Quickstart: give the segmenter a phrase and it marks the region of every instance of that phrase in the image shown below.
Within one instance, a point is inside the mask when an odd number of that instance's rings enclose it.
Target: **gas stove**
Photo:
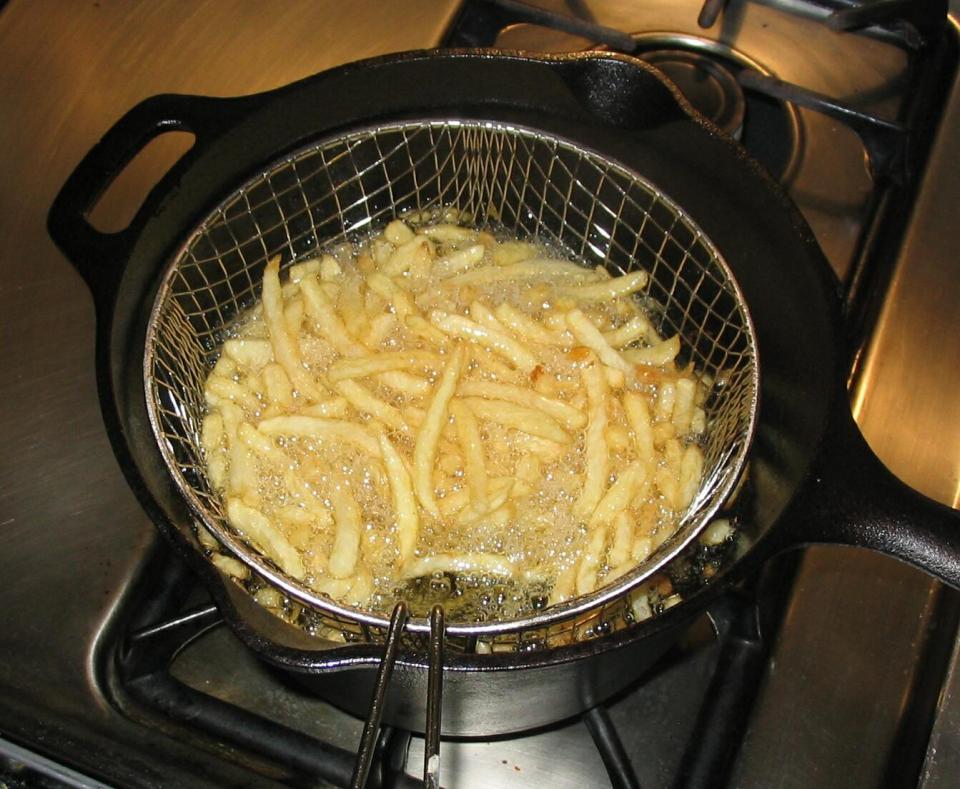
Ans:
[[[79,279],[46,235],[44,220],[53,196],[80,158],[120,114],[144,97],[165,92],[235,95],[265,90],[357,58],[420,47],[483,46],[559,51],[605,48],[632,52],[660,66],[782,182],[806,218],[845,289],[851,358],[850,391],[854,413],[875,451],[906,483],[956,508],[960,499],[960,411],[950,378],[960,359],[955,210],[960,160],[960,86],[957,82],[960,6],[945,23],[938,3],[861,3],[844,0],[709,3],[526,0],[283,5],[163,2],[64,4],[12,0],[0,10],[0,41],[7,56],[0,72],[0,138],[7,153],[0,164],[0,298],[3,320],[0,432],[6,449],[0,466],[0,779],[10,786],[347,786],[363,722],[302,691],[283,674],[262,664],[230,633],[195,580],[160,540],[120,475],[101,422],[94,379],[92,302]],[[906,565],[861,550],[819,547],[776,559],[749,588],[718,602],[640,682],[580,718],[507,738],[446,740],[441,744],[443,786],[765,786],[800,787],[953,786],[960,771],[960,604],[955,593]],[[146,190],[190,142],[180,135],[165,135],[134,161],[91,216],[104,229],[121,229]],[[386,729],[377,744],[372,782],[384,786],[415,786],[423,759],[423,737]]]

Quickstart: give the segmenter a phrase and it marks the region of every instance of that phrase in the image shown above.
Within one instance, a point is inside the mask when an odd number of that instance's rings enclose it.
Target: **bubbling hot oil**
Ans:
[[[519,464],[532,457],[538,475],[528,494],[513,499],[513,512],[507,520],[463,522],[455,513],[435,519],[422,509],[415,558],[446,554],[491,553],[509,559],[516,572],[509,578],[476,571],[440,572],[417,578],[398,578],[396,526],[389,483],[381,467],[347,444],[284,437],[277,440],[314,495],[330,510],[337,486],[347,486],[362,511],[361,556],[371,578],[372,593],[361,607],[387,616],[397,599],[406,599],[414,615],[426,616],[431,606],[441,602],[450,622],[475,623],[525,617],[547,606],[556,578],[578,562],[588,533],[587,525],[572,513],[585,475],[585,444],[582,430],[569,445],[545,460],[541,443],[528,435],[492,422],[481,422],[481,436],[489,481],[515,479]],[[553,288],[576,281],[559,277],[549,283],[499,282],[450,289],[431,279],[411,294],[418,309],[427,315],[432,309],[469,317],[469,305],[478,300],[492,306],[505,302],[540,320],[558,307]],[[334,546],[334,529],[313,523],[294,524],[276,521],[302,555],[308,572],[302,581],[314,589],[323,589],[325,564]],[[572,364],[561,347],[541,347],[542,366],[553,374],[556,383],[549,396],[586,412],[578,364]],[[255,459],[258,469],[258,507],[269,516],[287,507],[303,507],[303,501],[287,488],[282,474]],[[676,528],[677,516],[651,488],[647,501],[634,514],[657,544]],[[601,330],[613,330],[641,312],[635,299],[609,299],[582,307]],[[504,364],[486,366],[473,357],[461,379],[531,387],[528,377]],[[299,335],[304,364],[319,379],[334,356],[328,344],[305,329]],[[447,470],[440,465],[435,474],[435,493],[441,506],[448,497],[463,497],[467,484],[463,469]],[[358,265],[378,240],[375,236],[351,248],[341,246],[335,252],[345,278],[364,276]],[[422,339],[400,322],[379,343],[382,350],[407,350],[426,347]],[[363,383],[375,396],[396,408],[426,408],[430,395],[416,403],[384,384],[368,379]],[[270,337],[259,309],[255,308],[239,321],[230,336],[240,339],[264,339]],[[390,428],[386,433],[399,452],[408,458],[413,454],[415,435]],[[610,447],[610,484],[631,459],[629,447]],[[566,252],[540,243],[537,256],[572,259]],[[621,408],[611,407],[610,421],[623,428],[626,422]],[[367,427],[373,424],[372,416],[358,412],[349,417]],[[643,384],[651,398],[656,396],[656,385]],[[599,583],[611,567],[601,562]],[[263,411],[245,414],[254,423]],[[514,239],[500,233],[499,242]],[[489,248],[484,263],[492,264]],[[449,252],[440,245],[438,256]],[[434,385],[439,374],[429,377]]]

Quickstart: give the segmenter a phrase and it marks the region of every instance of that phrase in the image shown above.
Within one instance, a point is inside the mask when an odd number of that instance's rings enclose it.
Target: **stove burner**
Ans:
[[[742,136],[746,106],[745,95],[732,71],[721,61],[696,52],[679,49],[645,51],[640,57],[661,70],[673,81],[692,105],[719,128],[732,137],[739,140]]]

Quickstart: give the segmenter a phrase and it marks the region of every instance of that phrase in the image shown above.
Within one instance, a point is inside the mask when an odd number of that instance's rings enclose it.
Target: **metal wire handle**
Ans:
[[[475,224],[557,244],[585,263],[621,273],[643,267],[650,275],[646,297],[662,334],[680,334],[684,357],[717,383],[705,405],[709,425],[704,446],[705,463],[703,485],[676,530],[643,565],[595,592],[513,621],[447,623],[448,644],[473,644],[482,637],[502,651],[574,640],[585,619],[600,623],[608,630],[630,621],[628,592],[661,568],[691,541],[722,503],[736,481],[751,439],[757,404],[758,377],[755,336],[740,292],[719,252],[682,209],[639,174],[574,143],[535,130],[482,121],[452,119],[407,122],[360,130],[310,146],[276,163],[230,196],[199,226],[176,255],[159,290],[148,328],[144,366],[145,388],[152,427],[172,477],[203,525],[259,576],[314,611],[318,628],[341,632],[350,640],[382,640],[388,624],[383,615],[338,604],[286,575],[235,532],[225,518],[223,501],[207,478],[199,432],[205,411],[203,384],[232,321],[258,298],[265,261],[279,252],[284,264],[313,255],[321,245],[333,245],[365,235],[403,212],[453,207]],[[429,623],[413,619],[406,631],[427,637]]]

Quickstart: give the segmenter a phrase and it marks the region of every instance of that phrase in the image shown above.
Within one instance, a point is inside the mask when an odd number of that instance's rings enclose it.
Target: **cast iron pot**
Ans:
[[[477,52],[414,52],[351,64],[268,93],[231,100],[165,94],[145,101],[123,116],[81,162],[53,203],[48,231],[91,288],[97,312],[97,369],[101,404],[112,445],[128,481],[153,520],[203,578],[234,631],[266,661],[292,671],[336,703],[365,715],[373,671],[383,650],[371,644],[331,647],[273,616],[203,559],[192,526],[192,515],[167,472],[148,421],[143,382],[144,342],[149,314],[165,269],[191,232],[229,194],[270,163],[321,138],[376,124],[447,118],[476,119],[531,128],[585,146],[654,183],[691,217],[720,251],[737,279],[755,325],[761,376],[760,409],[751,458],[753,492],[745,518],[739,557],[706,586],[663,614],[601,638],[531,653],[448,655],[444,668],[443,731],[451,735],[495,734],[526,729],[567,717],[603,700],[638,677],[718,595],[780,551],[814,542],[859,545],[894,555],[960,588],[960,523],[955,512],[922,497],[895,479],[869,450],[850,414],[846,395],[839,285],[802,218],[784,193],[740,147],[695,113],[663,74],[638,60],[616,55],[539,56],[485,51]],[[187,130],[197,137],[193,147],[154,188],[126,231],[100,234],[85,221],[85,213],[130,160],[150,139],[170,130]],[[423,727],[427,656],[407,651],[396,665],[384,720],[413,730]]]

